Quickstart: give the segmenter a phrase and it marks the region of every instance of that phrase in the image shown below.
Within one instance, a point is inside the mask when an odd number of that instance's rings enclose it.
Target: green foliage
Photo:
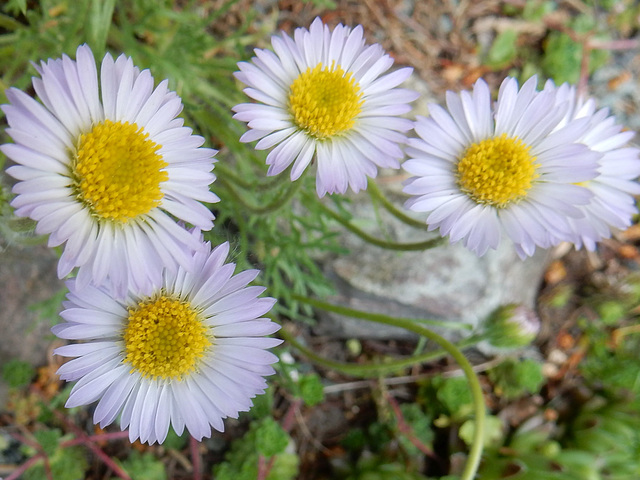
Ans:
[[[455,377],[449,378],[437,377],[433,379],[433,384],[437,391],[436,395],[446,412],[450,415],[455,415],[464,412],[464,416],[468,412],[473,402],[469,387],[464,377]]]
[[[3,10],[8,13],[15,16],[19,14],[25,15],[27,10],[27,0],[8,0],[4,6]]]
[[[637,27],[637,21],[633,27],[629,21],[629,10],[640,9],[627,0],[611,0],[616,6],[603,12],[601,3],[586,5],[576,14],[570,11],[570,21],[564,22],[563,29],[557,26],[557,18],[563,17],[551,15],[559,10],[566,10],[566,6],[556,0],[534,0],[521,3],[518,7],[509,3],[503,7],[505,13],[523,23],[541,27],[540,31],[545,32],[542,38],[531,38],[532,34],[524,30],[508,29],[500,31],[493,40],[492,44],[483,61],[487,67],[498,70],[514,66],[516,71],[509,72],[524,80],[535,74],[552,79],[558,84],[565,82],[576,83],[580,76],[584,42],[586,38],[606,40],[619,35],[614,26],[630,32]],[[609,51],[591,48],[589,55],[589,74],[606,65],[610,58]],[[538,52],[537,43],[541,39],[543,51]]]
[[[49,430],[40,430],[36,431],[33,435],[40,445],[44,453],[48,456],[52,456],[59,447],[60,440],[62,436],[62,432],[58,429],[51,429]]]
[[[259,421],[252,422],[247,433],[233,442],[230,449],[225,456],[225,461],[213,467],[213,476],[218,480],[256,480],[258,470],[258,456],[259,452],[268,457],[275,455],[272,467],[266,480],[293,480],[298,473],[299,457],[294,453],[289,453],[288,448],[292,440],[273,418],[267,417]]]
[[[483,432],[484,444],[487,448],[500,444],[504,436],[504,426],[502,420],[495,416],[487,415],[485,419],[485,424]],[[458,436],[468,445],[470,446],[474,443],[475,425],[475,421],[471,419],[464,422],[461,426],[458,432]]]
[[[527,1],[524,5],[522,12],[523,19],[530,21],[541,21],[545,15],[549,14],[555,10],[556,6],[554,1],[546,0],[535,0],[533,1]]]
[[[168,449],[181,450],[185,447],[188,441],[189,435],[186,431],[179,437],[174,430],[170,425],[167,436],[164,442],[163,441],[163,446]]]
[[[303,0],[303,3],[313,3],[313,5],[317,8],[324,9],[328,9],[332,10],[336,8],[337,6],[336,2],[333,0]]]
[[[426,414],[418,404],[414,403],[400,404],[400,409],[405,422],[411,429],[413,435],[424,445],[430,448],[434,439],[434,433],[432,429],[432,419],[430,415]],[[398,433],[397,437],[403,448],[409,456],[419,456],[421,453],[417,446],[412,443],[406,435]]]
[[[275,421],[272,417],[267,417],[258,423],[258,426],[255,431],[256,446],[258,453],[266,457],[270,457],[278,454],[283,453],[290,441],[290,437],[282,428],[279,423]]]
[[[485,59],[485,64],[491,68],[498,69],[506,67],[516,58],[517,52],[517,32],[512,29],[507,29],[497,35]]]
[[[488,371],[489,377],[494,384],[494,390],[496,394],[508,400],[517,398],[528,393],[537,393],[545,381],[542,371],[542,365],[538,362],[528,359],[520,360],[508,358],[497,366]]]
[[[374,456],[362,456],[355,466],[344,476],[345,480],[427,480],[427,478],[419,473],[415,472],[407,471],[406,465],[398,462],[390,462]]]
[[[322,383],[318,374],[308,374],[302,376],[299,381],[299,387],[302,399],[307,406],[313,406],[321,403],[324,399],[324,392]]]
[[[131,476],[132,480],[166,480],[167,476],[164,464],[149,452],[141,453],[137,451],[132,451],[128,458],[123,461],[122,466],[129,475]]]
[[[25,480],[47,480],[52,477],[56,480],[76,480],[85,478],[85,473],[89,467],[83,447],[69,447],[67,448],[57,448],[48,458],[49,465],[51,472],[51,477],[48,477],[44,464],[42,460],[36,463],[26,470],[22,477]]]
[[[19,388],[28,385],[35,374],[35,369],[27,362],[15,359],[12,359],[3,364],[2,369],[2,380],[12,388]]]

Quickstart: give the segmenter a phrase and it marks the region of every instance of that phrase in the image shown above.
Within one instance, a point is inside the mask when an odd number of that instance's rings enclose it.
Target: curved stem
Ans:
[[[342,306],[328,303],[307,297],[302,296],[295,293],[291,295],[293,299],[327,311],[350,317],[392,325],[397,325],[396,321],[405,324],[416,325],[427,324],[450,329],[472,330],[474,328],[469,324],[461,322],[418,318],[400,318],[378,313],[371,313]]]
[[[377,185],[375,181],[370,178],[368,182],[368,187],[367,189],[371,197],[379,201],[386,210],[399,220],[408,225],[417,228],[426,230],[430,227],[425,222],[414,218],[408,215],[394,205],[384,194]]]
[[[386,249],[398,251],[421,251],[433,248],[438,246],[443,242],[443,238],[439,237],[421,242],[411,243],[403,243],[389,242],[382,240],[367,233],[354,225],[335,211],[318,201],[318,206],[329,216],[335,220],[347,229],[365,241],[373,245]]]
[[[226,179],[220,178],[219,180],[222,185],[229,190],[236,200],[253,213],[258,214],[263,214],[270,213],[277,210],[287,204],[299,189],[301,183],[300,181],[292,182],[286,190],[278,197],[273,200],[269,203],[261,206],[254,205],[248,202],[241,193],[236,190]]]
[[[446,355],[447,351],[439,350],[405,358],[394,360],[387,363],[379,364],[359,364],[335,361],[319,355],[303,345],[294,338],[293,335],[284,329],[281,329],[278,333],[279,336],[314,363],[323,367],[356,377],[363,378],[376,378],[380,376],[394,373],[416,365],[436,360]],[[480,336],[470,336],[457,344],[456,347],[462,349],[474,345],[484,338]]]
[[[485,415],[485,406],[482,389],[477,376],[468,360],[454,344],[432,331],[408,319],[390,317],[377,314],[368,314],[359,311],[359,318],[365,318],[370,321],[403,328],[421,335],[439,344],[445,351],[451,355],[461,368],[469,384],[474,404],[475,424],[474,437],[469,456],[460,480],[472,480],[476,473],[480,462],[484,441]],[[351,310],[314,299],[293,295],[295,299],[320,309],[343,313]]]
[[[224,180],[228,180],[245,189],[262,191],[271,189],[290,180],[287,174],[288,170],[279,175],[262,178],[252,181],[244,179],[226,165],[221,163],[217,163],[215,169],[220,171],[220,175]]]

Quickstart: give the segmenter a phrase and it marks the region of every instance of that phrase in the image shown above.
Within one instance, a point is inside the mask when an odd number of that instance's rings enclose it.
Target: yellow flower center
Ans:
[[[331,67],[324,67],[320,62],[314,69],[309,68],[298,76],[291,85],[288,99],[289,105],[289,110],[293,117],[295,124],[309,135],[321,140],[342,134],[353,127],[357,115],[361,112],[362,100],[362,93],[351,72],[345,75],[344,69],[332,63]]]
[[[137,369],[145,377],[159,377],[163,379],[179,379],[197,369],[198,362],[210,346],[212,337],[194,309],[186,302],[163,295],[151,300],[139,302],[137,306],[129,309],[128,323],[123,334],[126,353],[125,361],[132,366],[132,372]]]
[[[161,170],[168,165],[157,152],[162,147],[149,139],[147,134],[135,124],[116,122],[106,120],[93,127],[91,131],[80,136],[75,154],[75,161],[73,167],[73,176],[79,198],[93,214],[101,219],[124,223],[148,212],[159,205],[162,198],[161,183],[168,180],[168,172]]]
[[[468,147],[457,164],[457,178],[460,188],[477,203],[488,205],[498,208],[503,208],[525,197],[533,182],[539,176],[536,172],[539,165],[535,163],[536,158],[529,153],[531,148],[516,137],[512,138],[503,133],[500,137],[489,138],[473,144]]]

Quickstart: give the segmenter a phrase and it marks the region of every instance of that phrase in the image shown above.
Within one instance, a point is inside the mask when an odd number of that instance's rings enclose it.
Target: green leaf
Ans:
[[[35,370],[29,363],[19,360],[10,360],[3,365],[2,372],[2,379],[12,388],[19,388],[28,385],[35,374]]]
[[[627,313],[628,308],[619,301],[612,300],[608,300],[598,305],[597,310],[603,323],[606,325],[614,325],[624,318]]]
[[[85,453],[85,450],[81,447],[70,447],[62,449],[58,449],[55,454],[49,457],[49,464],[51,471],[50,477],[46,473],[43,462],[38,462],[24,472],[23,476],[23,480],[46,480],[47,478],[52,478],[56,480],[77,480],[85,478],[85,474],[89,466]]]
[[[256,447],[259,453],[266,457],[270,457],[283,452],[289,443],[290,437],[272,417],[268,417],[263,419],[256,431]]]
[[[97,58],[101,58],[105,50],[108,33],[112,23],[112,19],[115,6],[115,0],[92,0],[89,13],[89,23],[90,27],[88,31],[90,38],[90,44]]]
[[[503,432],[503,423],[499,418],[488,414],[485,419],[485,424],[483,433],[484,443],[486,445],[498,445],[502,444],[504,435]],[[463,423],[460,428],[458,434],[461,439],[470,447],[473,443],[475,431],[475,420],[471,419]]]
[[[485,64],[491,68],[498,69],[504,68],[510,64],[515,59],[517,52],[516,47],[518,33],[512,29],[507,29],[497,35],[489,51],[485,60]]]
[[[53,429],[49,430],[40,430],[36,431],[33,435],[41,446],[45,454],[49,457],[55,453],[59,446],[60,441],[62,434],[59,429]]]
[[[450,414],[454,415],[461,410],[463,406],[471,405],[473,402],[468,383],[464,377],[455,377],[453,378],[441,379],[442,383],[438,388],[436,396]]]
[[[27,10],[27,0],[9,0],[4,7],[4,11],[5,11],[13,15],[17,15],[19,13],[26,16]]]
[[[515,399],[527,393],[536,393],[544,383],[545,379],[542,373],[542,365],[534,360],[527,359],[521,360],[511,359],[507,359],[499,365],[488,371],[489,377],[494,384],[494,390],[496,394],[506,399]]]
[[[258,445],[270,440],[280,444],[274,449],[268,449],[267,453],[276,450],[283,452],[291,440],[288,434],[282,430],[272,417],[268,417],[261,421],[255,421],[251,423],[249,431],[243,437],[239,438],[232,443],[231,447],[225,456],[225,461],[213,466],[213,475],[216,480],[253,480],[257,479],[258,459],[258,453],[264,454]],[[293,480],[298,474],[299,457],[294,453],[280,453],[275,456],[272,468],[266,480]],[[283,433],[286,444],[282,447]],[[260,430],[261,440],[258,440]]]
[[[554,11],[556,6],[554,1],[542,1],[538,0],[536,1],[527,1],[522,12],[522,18],[525,20],[535,22],[541,21],[544,16],[545,15]]]
[[[167,476],[164,464],[152,454],[148,452],[141,454],[140,452],[134,450],[127,459],[122,462],[122,467],[129,473],[133,480],[166,480]]]
[[[434,433],[431,427],[432,422],[432,418],[424,412],[418,404],[414,403],[400,404],[400,409],[405,422],[410,426],[415,437],[426,446],[430,446],[434,438]],[[405,436],[400,436],[400,440],[404,448],[408,451],[410,455],[417,455],[421,453],[417,447]]]
[[[307,406],[313,406],[321,403],[324,399],[324,389],[320,378],[316,373],[302,376],[299,381],[300,394],[304,402]]]
[[[181,450],[186,446],[188,439],[189,435],[186,431],[180,436],[170,427],[166,438],[162,445],[166,448],[176,450]]]
[[[574,41],[565,33],[554,31],[549,34],[544,46],[544,56],[542,60],[542,65],[544,73],[558,84],[566,82],[572,83],[576,83],[579,77],[582,51],[582,46]]]

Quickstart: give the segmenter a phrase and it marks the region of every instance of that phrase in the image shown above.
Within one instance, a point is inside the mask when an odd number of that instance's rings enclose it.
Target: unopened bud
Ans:
[[[488,342],[493,346],[499,348],[518,348],[523,347],[529,344],[534,340],[538,333],[540,328],[540,320],[534,311],[522,305],[513,304],[509,304],[496,308],[486,321],[486,333],[488,337]]]

